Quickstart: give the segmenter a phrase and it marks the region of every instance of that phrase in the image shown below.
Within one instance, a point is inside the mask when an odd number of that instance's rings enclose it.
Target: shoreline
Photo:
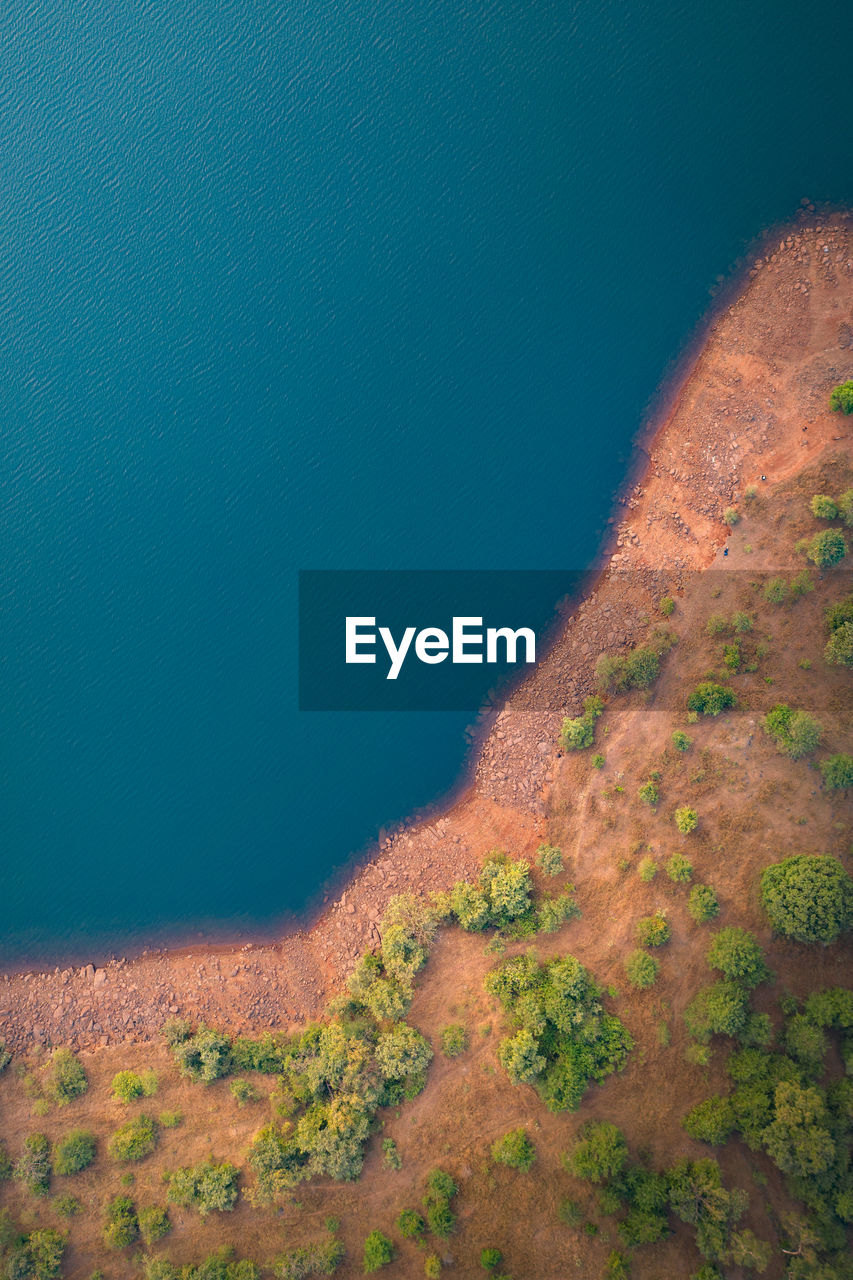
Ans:
[[[766,473],[768,485],[781,481],[851,431],[815,394],[833,360],[853,374],[853,343],[830,347],[831,330],[853,330],[853,225],[849,214],[808,209],[755,239],[661,383],[633,442],[633,459],[611,514],[600,557],[535,671],[519,680],[477,720],[458,783],[444,796],[350,858],[318,891],[324,903],[271,940],[211,942],[204,937],[95,965],[5,970],[0,981],[0,1034],[13,1050],[46,1043],[89,1047],[150,1038],[176,1012],[237,1030],[298,1025],[317,1013],[363,949],[377,943],[383,905],[397,891],[439,888],[476,872],[489,849],[502,846],[517,854],[530,854],[545,836],[559,724],[593,688],[592,668],[599,653],[639,642],[648,629],[637,621],[665,594],[675,594],[685,573],[708,567],[729,535],[721,513],[747,485]]]

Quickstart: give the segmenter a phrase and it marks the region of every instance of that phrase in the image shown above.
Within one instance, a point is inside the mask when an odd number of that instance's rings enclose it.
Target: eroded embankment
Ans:
[[[195,947],[81,968],[5,976],[0,987],[0,1034],[15,1051],[34,1043],[65,1043],[80,1047],[148,1039],[175,1012],[236,1030],[284,1027],[315,1015],[364,947],[378,940],[378,924],[387,898],[405,889],[432,890],[474,873],[488,850],[498,847],[529,854],[542,839],[557,757],[559,721],[592,689],[594,663],[600,651],[616,651],[642,639],[661,595],[677,591],[686,574],[709,566],[728,535],[722,514],[748,484],[772,487],[828,448],[849,448],[850,426],[826,410],[828,387],[853,374],[853,236],[850,217],[835,213],[823,222],[807,211],[753,266],[740,295],[717,317],[670,410],[648,444],[649,462],[639,481],[623,499],[613,553],[591,596],[575,612],[547,659],[512,695],[483,742],[469,790],[446,814],[395,834],[358,870],[349,886],[307,931],[297,931],[275,946]]]

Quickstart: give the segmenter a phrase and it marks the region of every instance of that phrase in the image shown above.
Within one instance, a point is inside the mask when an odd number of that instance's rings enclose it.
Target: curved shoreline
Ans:
[[[316,1014],[361,950],[378,940],[378,924],[386,899],[405,889],[433,889],[476,872],[486,851],[498,845],[529,854],[544,837],[559,723],[592,688],[592,667],[599,652],[636,643],[647,630],[638,620],[664,594],[675,592],[684,573],[709,566],[728,535],[721,513],[743,486],[766,474],[769,484],[783,479],[850,431],[826,410],[823,389],[830,368],[853,373],[853,330],[848,347],[832,340],[853,326],[853,238],[849,214],[801,211],[797,222],[765,233],[715,301],[661,386],[635,439],[626,486],[614,505],[612,532],[602,545],[602,559],[540,665],[483,718],[458,785],[415,822],[405,821],[347,865],[325,888],[327,900],[314,916],[274,942],[187,943],[93,966],[5,974],[0,985],[0,1034],[14,1050],[36,1043],[69,1043],[78,1047],[150,1038],[169,1015],[178,1012],[239,1030],[294,1025]]]

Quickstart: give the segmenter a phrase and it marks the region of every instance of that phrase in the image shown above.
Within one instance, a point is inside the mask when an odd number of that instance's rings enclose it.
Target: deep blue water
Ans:
[[[433,0],[221,0],[217,5],[154,0],[11,0],[0,12],[0,480],[3,496],[0,633],[0,957],[93,953],[206,929],[264,928],[307,903],[327,876],[387,824],[450,788],[464,760],[464,714],[298,714],[296,710],[296,573],[299,568],[563,568],[592,560],[649,400],[709,306],[709,290],[763,227],[792,213],[800,200],[853,201],[853,131],[848,68],[853,11],[835,0],[665,3]]]

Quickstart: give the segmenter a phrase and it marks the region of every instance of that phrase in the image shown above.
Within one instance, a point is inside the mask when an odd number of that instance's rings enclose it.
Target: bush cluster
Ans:
[[[736,698],[734,691],[730,688],[711,681],[705,681],[699,683],[688,698],[688,710],[704,715],[717,716],[725,710],[735,706]]]
[[[560,746],[565,751],[586,749],[593,744],[595,736],[595,723],[603,710],[603,702],[598,696],[590,696],[585,699],[583,713],[580,717],[568,717],[564,718],[560,735]]]
[[[765,731],[774,741],[778,750],[796,760],[813,753],[819,745],[823,731],[821,724],[805,711],[792,709],[788,704],[780,703],[771,708],[764,718],[763,725]]]
[[[600,1081],[623,1065],[634,1042],[620,1020],[604,1010],[599,989],[586,969],[572,956],[561,957],[540,965],[533,955],[519,955],[486,974],[485,989],[499,1000],[519,1030],[501,1041],[498,1051],[499,1060],[514,1084],[530,1083],[536,1088],[548,1108],[556,1112],[576,1109],[591,1079]]]
[[[192,1207],[204,1218],[212,1211],[227,1212],[232,1211],[237,1201],[239,1170],[229,1162],[216,1163],[211,1158],[196,1166],[179,1168],[168,1175],[168,1200],[183,1207]]]
[[[601,654],[596,665],[596,679],[601,689],[617,693],[633,689],[647,689],[658,678],[662,657],[675,642],[669,631],[659,630],[651,641],[636,647],[625,655]]]

